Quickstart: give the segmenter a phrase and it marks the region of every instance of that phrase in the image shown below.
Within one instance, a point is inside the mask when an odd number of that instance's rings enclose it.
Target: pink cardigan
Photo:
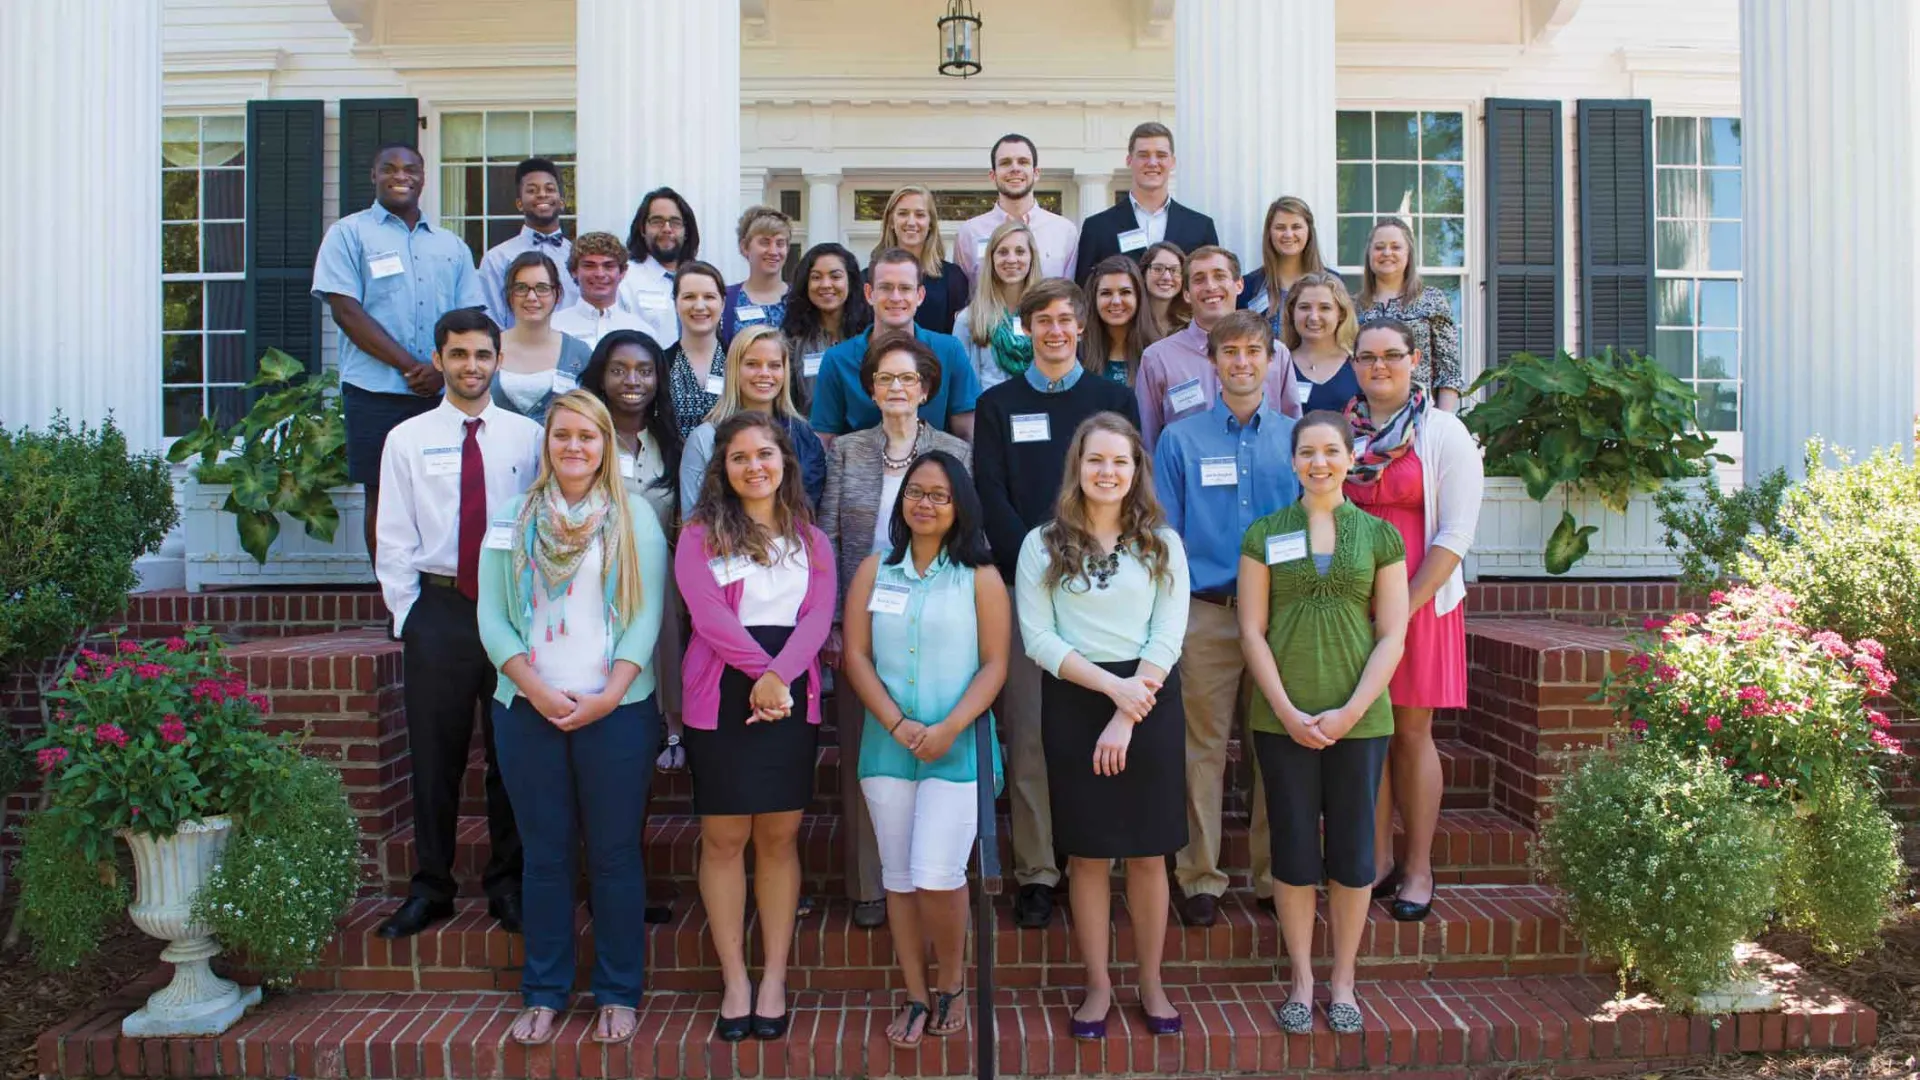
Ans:
[[[792,634],[779,655],[770,658],[739,622],[737,614],[743,591],[741,580],[720,587],[710,570],[706,527],[690,524],[682,530],[675,552],[675,576],[692,623],[692,636],[686,644],[683,659],[683,721],[687,727],[702,730],[717,729],[721,676],[728,666],[756,679],[771,669],[789,685],[803,673],[809,676],[805,720],[816,725],[821,722],[819,654],[829,635],[837,606],[834,554],[824,532],[811,525],[804,526],[809,562],[809,585]]]

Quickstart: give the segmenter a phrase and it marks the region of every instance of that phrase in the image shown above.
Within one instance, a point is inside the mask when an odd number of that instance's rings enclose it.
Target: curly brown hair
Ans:
[[[1125,416],[1107,410],[1093,415],[1080,424],[1069,446],[1060,495],[1055,505],[1054,518],[1041,535],[1049,561],[1043,580],[1044,587],[1072,589],[1077,581],[1080,592],[1091,588],[1087,570],[1089,560],[1100,556],[1101,548],[1091,531],[1090,515],[1080,480],[1080,470],[1088,442],[1095,434],[1110,433],[1126,439],[1134,465],[1133,481],[1120,506],[1120,534],[1114,551],[1127,551],[1143,561],[1155,582],[1167,581],[1171,574],[1169,548],[1158,531],[1166,526],[1166,518],[1154,490],[1151,464],[1139,432]]]
[[[771,545],[774,539],[785,539],[789,553],[805,549],[804,528],[813,521],[793,445],[783,426],[761,411],[739,412],[721,422],[715,431],[714,452],[707,466],[689,524],[702,524],[707,530],[706,544],[708,556],[723,558],[745,555],[764,567],[773,564]],[[753,521],[727,479],[726,458],[735,437],[750,429],[759,430],[778,448],[782,461],[782,475],[774,495],[774,511],[772,528]]]

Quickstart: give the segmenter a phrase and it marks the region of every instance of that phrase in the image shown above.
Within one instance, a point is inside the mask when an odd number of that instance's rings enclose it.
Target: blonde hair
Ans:
[[[1327,288],[1340,314],[1334,339],[1351,354],[1359,332],[1356,306],[1339,274],[1324,270],[1301,275],[1287,292],[1281,322],[1281,339],[1289,350],[1298,349],[1304,340],[1294,323],[1294,306],[1308,288]]]
[[[1273,201],[1268,207],[1262,227],[1262,265],[1270,310],[1277,309],[1283,300],[1283,290],[1280,284],[1281,255],[1273,245],[1272,238],[1273,219],[1280,213],[1287,213],[1301,218],[1307,226],[1307,241],[1299,256],[1303,274],[1320,273],[1326,269],[1319,248],[1319,238],[1313,213],[1305,201],[1295,196],[1283,195]]]
[[[725,358],[723,389],[705,420],[717,427],[722,421],[748,408],[742,401],[740,369],[750,349],[761,340],[772,339],[780,346],[785,369],[779,394],[771,405],[772,413],[779,418],[793,418],[797,414],[792,398],[792,379],[791,347],[780,329],[772,324],[760,323],[739,330],[728,347]]]
[[[881,217],[882,226],[879,242],[875,245],[869,264],[882,252],[897,247],[912,252],[918,257],[923,277],[938,278],[943,275],[946,256],[935,199],[931,190],[921,185],[906,185],[895,190],[885,203]],[[901,199],[909,195],[918,195],[924,200],[929,218],[927,238],[918,250],[901,243],[894,228],[893,221],[894,212]]]
[[[530,516],[543,500],[534,498],[550,488],[558,490],[550,450],[550,435],[559,413],[564,409],[588,420],[600,432],[603,454],[589,488],[604,497],[608,505],[607,527],[619,538],[616,558],[606,562],[602,573],[615,576],[614,601],[619,615],[630,621],[637,616],[643,602],[643,585],[638,561],[631,508],[618,464],[618,445],[611,415],[600,399],[585,389],[576,388],[552,400],[543,427],[537,476],[527,490],[516,528],[523,532],[530,523]]]
[[[755,205],[747,208],[738,219],[736,233],[738,245],[743,248],[753,237],[761,235],[785,235],[790,241],[793,231],[791,218],[778,209],[763,205]]]
[[[976,346],[990,345],[992,332],[1003,319],[1019,311],[1022,299],[1041,279],[1039,254],[1034,234],[1026,224],[1011,218],[998,225],[990,235],[975,278],[969,308],[970,337]],[[1004,285],[992,268],[994,254],[1005,239],[1017,233],[1026,235],[1030,258],[1026,276],[1011,285]]]
[[[1396,217],[1386,217],[1377,220],[1369,232],[1363,252],[1362,273],[1362,288],[1356,304],[1362,310],[1367,310],[1380,301],[1377,278],[1372,265],[1371,252],[1374,238],[1382,229],[1393,228],[1400,230],[1405,238],[1407,246],[1406,267],[1398,298],[1405,302],[1418,298],[1425,286],[1418,269],[1418,247],[1412,228],[1406,221]]]

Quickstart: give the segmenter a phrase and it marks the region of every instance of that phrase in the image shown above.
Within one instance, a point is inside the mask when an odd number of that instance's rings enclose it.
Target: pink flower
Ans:
[[[1854,647],[1857,651],[1865,654],[1876,660],[1885,660],[1885,647],[1875,639],[1864,638],[1855,642]]]
[[[164,646],[166,650],[171,653],[176,653],[184,651],[187,647],[187,643],[184,638],[178,636],[174,636],[166,639]]]
[[[1741,701],[1753,703],[1765,703],[1768,699],[1768,694],[1764,687],[1753,685],[1741,687],[1737,695]]]
[[[1885,714],[1877,710],[1868,710],[1867,717],[1872,727],[1882,731],[1890,730],[1891,724]]]
[[[137,642],[124,640],[119,642],[117,648],[119,653],[126,655],[135,654],[141,652],[143,647]]]
[[[1645,673],[1651,665],[1651,657],[1645,653],[1638,653],[1628,658],[1626,662],[1627,666],[1640,673]]]
[[[93,733],[95,738],[98,742],[116,747],[124,747],[128,741],[128,736],[120,727],[114,724],[108,723],[97,726]]]
[[[90,663],[99,663],[107,659],[104,655],[90,648],[81,648],[77,654],[80,659]]]
[[[1823,631],[1813,635],[1811,639],[1812,643],[1821,649],[1824,654],[1830,658],[1844,660],[1851,657],[1852,651],[1840,635],[1831,631]]]
[[[1709,732],[1716,733],[1720,731],[1723,725],[1723,722],[1720,716],[1710,714],[1705,721],[1705,726]]]
[[[1722,590],[1714,590],[1709,593],[1708,599],[1710,603],[1716,606],[1722,605],[1727,601],[1728,597],[1727,593]]]
[[[1876,748],[1891,754],[1899,754],[1903,751],[1901,742],[1882,731],[1877,730],[1870,733],[1869,737],[1871,742]]]
[[[1771,780],[1764,773],[1751,773],[1746,775],[1745,779],[1756,786],[1764,789],[1772,786]]]
[[[270,701],[265,695],[257,693],[250,693],[246,695],[246,700],[256,708],[260,713],[265,714],[270,713]]]
[[[171,745],[177,745],[186,741],[187,731],[185,724],[176,716],[171,716],[159,726],[159,734],[164,743]]]
[[[36,757],[39,770],[44,773],[50,772],[68,759],[69,751],[63,747],[48,747],[38,750]]]
[[[131,816],[136,819],[140,816],[141,810],[139,806],[136,805],[131,807]]]
[[[1701,624],[1701,617],[1695,612],[1684,612],[1674,616],[1670,625],[1689,627]]]
[[[1643,735],[1648,729],[1648,722],[1642,718],[1634,718],[1630,724],[1630,729],[1637,735]]]
[[[1643,621],[1643,630],[1650,631],[1656,631],[1662,629],[1667,623],[1667,621],[1658,616],[1650,616]]]
[[[1655,667],[1653,673],[1656,679],[1662,682],[1671,682],[1680,673],[1678,668],[1672,665],[1661,663]]]
[[[143,663],[135,666],[135,674],[141,679],[157,679],[166,677],[171,671],[164,664],[154,663]]]
[[[71,678],[73,681],[80,682],[88,681],[91,677],[91,672],[86,666],[76,665],[72,671]]]
[[[1758,639],[1763,631],[1751,625],[1744,625],[1735,633],[1735,640],[1741,642],[1750,642]]]

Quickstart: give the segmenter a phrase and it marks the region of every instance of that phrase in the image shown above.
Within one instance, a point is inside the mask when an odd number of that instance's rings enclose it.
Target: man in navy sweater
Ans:
[[[1010,584],[1026,533],[1051,519],[1067,463],[1066,454],[1078,425],[1097,412],[1116,412],[1138,425],[1137,403],[1127,387],[1098,376],[1087,376],[1078,361],[1078,349],[1088,310],[1082,290],[1063,278],[1044,280],[1025,293],[1019,316],[1033,343],[1033,360],[1023,376],[1000,383],[979,396],[975,414],[974,455],[977,488],[983,504],[986,531],[996,562]],[[1062,877],[1054,856],[1048,788],[1040,729],[1040,673],[1020,643],[1017,610],[1008,676],[994,711],[1008,740],[1008,786],[1011,794],[1017,924],[1025,928],[1046,927],[1053,913],[1052,889]]]

